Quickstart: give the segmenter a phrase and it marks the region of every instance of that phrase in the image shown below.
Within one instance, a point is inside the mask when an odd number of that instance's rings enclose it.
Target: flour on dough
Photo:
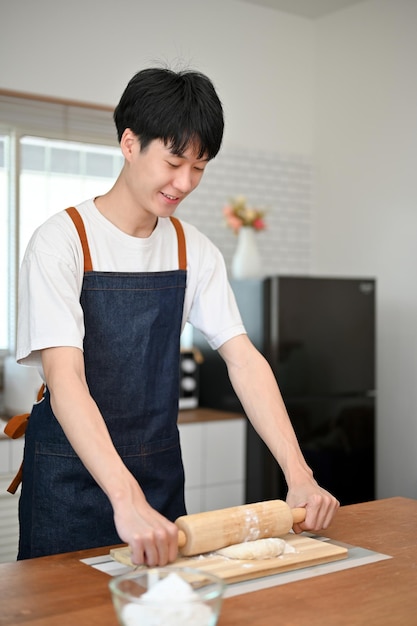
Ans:
[[[277,557],[284,553],[291,552],[295,552],[294,548],[285,542],[285,540],[278,538],[265,538],[262,539],[236,544],[217,550],[215,553],[228,558],[242,560],[267,559]]]

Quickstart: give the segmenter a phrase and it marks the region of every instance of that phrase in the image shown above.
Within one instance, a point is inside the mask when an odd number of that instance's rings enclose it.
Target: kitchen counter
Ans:
[[[325,535],[334,540],[388,555],[392,558],[236,596],[225,598],[218,626],[357,626],[374,624],[380,626],[417,624],[417,543],[416,539],[417,501],[399,497],[342,507]],[[0,625],[26,624],[32,626],[117,626],[108,588],[109,575],[80,562],[82,558],[107,554],[109,549],[96,549],[0,565]]]
[[[178,424],[199,423],[218,421],[241,419],[246,417],[241,413],[232,412],[209,408],[200,407],[193,409],[180,410],[178,416]]]
[[[193,409],[184,409],[179,411],[178,416],[178,424],[200,423],[227,420],[240,419],[245,416],[241,413],[239,413],[201,407]],[[4,434],[4,428],[8,422],[8,418],[0,414],[0,439],[8,439],[7,435]]]

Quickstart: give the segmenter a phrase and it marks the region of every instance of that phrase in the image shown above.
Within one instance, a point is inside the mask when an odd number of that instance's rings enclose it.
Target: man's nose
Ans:
[[[177,189],[183,193],[189,193],[193,188],[193,180],[191,171],[187,168],[179,168],[176,173],[174,184]]]

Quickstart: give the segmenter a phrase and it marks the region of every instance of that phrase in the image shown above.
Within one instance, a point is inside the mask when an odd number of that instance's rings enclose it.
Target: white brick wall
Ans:
[[[267,209],[267,230],[256,234],[266,274],[305,274],[310,272],[311,250],[311,218],[313,198],[313,171],[309,158],[302,156],[240,151],[222,150],[213,162],[209,163],[201,184],[178,209],[178,216],[193,224],[209,237],[222,251],[229,269],[236,243],[236,237],[224,224],[222,213],[223,206],[230,198],[239,195],[245,195],[250,205]]]

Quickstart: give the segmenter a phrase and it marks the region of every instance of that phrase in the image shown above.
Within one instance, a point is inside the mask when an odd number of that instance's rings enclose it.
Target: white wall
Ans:
[[[375,276],[377,280],[378,410],[378,497],[401,495],[417,498],[417,239],[417,85],[416,70],[417,48],[417,2],[413,0],[371,0],[317,22],[317,74],[315,155],[318,163],[318,190],[315,238],[313,245],[314,270],[319,273]]]
[[[225,147],[314,155],[318,171],[313,271],[321,274],[372,275],[378,278],[378,496],[402,495],[417,497],[416,445],[417,435],[417,362],[415,313],[417,308],[415,227],[417,219],[416,202],[417,186],[413,183],[417,141],[417,90],[415,77],[417,6],[416,0],[369,0],[314,22],[234,0],[103,0],[74,0],[70,3],[57,0],[0,0],[0,17],[3,28],[0,43],[0,88],[5,88],[114,105],[132,73],[161,59],[169,61],[181,58],[211,76],[220,92],[226,111]]]
[[[310,154],[312,145],[312,100],[313,60],[311,52],[314,30],[310,21],[231,0],[73,0],[69,2],[62,0],[0,0],[0,20],[3,26],[0,41],[0,88],[12,89],[111,105],[116,104],[127,82],[135,72],[160,60],[171,62],[181,59],[209,75],[215,83],[224,104],[227,124],[225,144]]]

